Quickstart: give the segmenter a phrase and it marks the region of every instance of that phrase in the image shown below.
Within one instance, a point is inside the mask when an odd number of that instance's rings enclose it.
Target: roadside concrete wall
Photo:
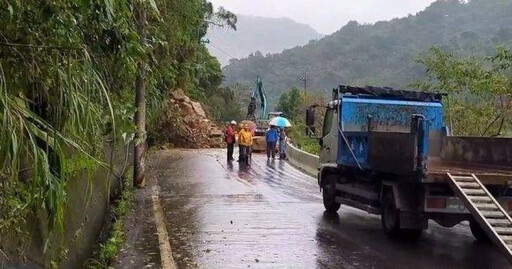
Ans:
[[[485,164],[501,166],[512,166],[512,138],[493,138],[471,137],[445,137],[443,140],[443,148],[441,154],[442,159],[448,161],[473,163],[476,164]]]
[[[67,183],[67,202],[65,208],[64,232],[53,234],[50,238],[53,243],[45,250],[45,240],[48,236],[48,227],[45,214],[37,211],[32,218],[28,220],[24,226],[20,227],[21,231],[30,233],[30,241],[25,243],[27,247],[23,257],[17,256],[17,248],[20,243],[15,233],[9,233],[2,236],[1,247],[8,257],[8,261],[0,254],[0,268],[49,268],[57,264],[59,268],[81,268],[91,255],[105,221],[109,204],[109,195],[119,190],[119,179],[109,173],[108,169],[100,167],[94,172],[83,172],[70,179]],[[114,170],[116,174],[121,174],[123,169],[130,169],[132,147],[121,146],[115,149]],[[104,161],[109,161],[111,154],[110,145],[106,145]],[[126,157],[128,157],[128,165],[125,166]]]
[[[318,172],[319,162],[319,157],[301,150],[289,143],[288,142],[287,156],[290,163],[304,172],[312,176],[316,177]]]

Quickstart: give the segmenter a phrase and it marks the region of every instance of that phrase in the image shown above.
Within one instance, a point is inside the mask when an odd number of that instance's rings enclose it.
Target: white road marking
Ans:
[[[153,186],[153,192],[152,197],[154,218],[157,229],[157,233],[158,237],[160,254],[161,260],[161,269],[177,269],[176,265],[172,256],[172,252],[170,244],[170,241],[166,227],[164,213],[160,202],[158,186]]]

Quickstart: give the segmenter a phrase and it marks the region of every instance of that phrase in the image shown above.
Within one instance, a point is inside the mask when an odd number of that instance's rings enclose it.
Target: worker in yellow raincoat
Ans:
[[[253,143],[253,136],[248,124],[244,124],[242,129],[239,133],[239,141],[238,141],[240,148],[240,159],[239,159],[241,163],[244,163],[250,166],[249,160]]]

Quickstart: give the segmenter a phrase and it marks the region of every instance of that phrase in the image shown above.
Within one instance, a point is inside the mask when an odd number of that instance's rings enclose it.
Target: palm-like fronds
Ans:
[[[41,208],[47,211],[50,229],[62,230],[66,192],[66,179],[64,173],[66,166],[66,155],[71,151],[93,158],[102,150],[95,147],[102,138],[101,133],[106,121],[113,123],[113,111],[109,96],[98,74],[94,69],[88,54],[84,52],[81,58],[66,57],[46,71],[39,69],[29,71],[33,78],[43,78],[51,74],[56,77],[38,85],[38,95],[44,97],[38,100],[30,99],[20,87],[12,86],[14,81],[5,74],[0,62],[0,145],[0,185],[2,189],[0,196],[0,229],[14,225],[35,208]],[[43,113],[34,108],[37,102],[51,102]],[[46,115],[46,119],[39,114]]]
[[[166,109],[167,94],[173,89],[177,88],[215,91],[221,80],[220,68],[213,57],[199,57],[208,53],[200,41],[205,34],[214,13],[212,5],[205,0],[95,1],[33,1],[7,0],[0,3],[0,230],[17,226],[29,213],[46,211],[50,229],[62,228],[66,195],[66,183],[73,163],[67,160],[79,153],[92,159],[102,154],[105,134],[125,138],[125,143],[133,139],[134,85],[138,64],[145,61],[147,69],[146,83],[148,96],[148,125],[155,123],[161,111]],[[140,42],[139,24],[134,13],[139,7],[148,10],[146,42]],[[105,125],[115,126],[114,111],[122,129],[120,133]],[[202,65],[205,61],[217,66],[214,73],[211,65]],[[111,181],[106,179],[107,190]],[[114,104],[109,101],[113,96]]]

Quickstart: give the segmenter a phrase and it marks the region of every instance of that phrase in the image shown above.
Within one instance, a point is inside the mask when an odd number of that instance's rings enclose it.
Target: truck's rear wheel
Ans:
[[[400,211],[397,207],[395,201],[394,196],[392,191],[386,191],[384,195],[382,202],[381,219],[382,228],[387,236],[391,238],[398,238],[408,240],[417,240],[421,235],[424,229],[400,229]]]
[[[490,242],[490,240],[488,236],[478,223],[477,221],[472,218],[471,218],[469,222],[470,224],[470,229],[472,234],[478,242],[482,242],[486,243]]]
[[[336,176],[332,174],[326,176],[323,186],[322,185],[323,202],[325,209],[328,213],[334,214],[338,211],[340,207],[340,203],[337,203],[335,199],[336,197],[336,186],[335,188],[336,180]]]

